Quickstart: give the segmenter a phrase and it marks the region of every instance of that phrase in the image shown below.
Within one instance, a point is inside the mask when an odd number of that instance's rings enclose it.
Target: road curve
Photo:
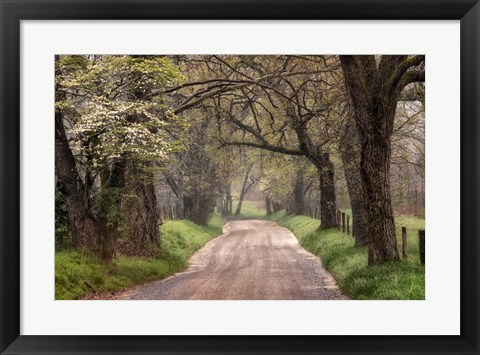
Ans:
[[[333,277],[323,266],[319,258],[308,252],[299,245],[295,236],[287,229],[283,228],[272,222],[260,220],[239,220],[228,222],[224,227],[222,235],[212,240],[192,256],[188,270],[161,281],[150,283],[129,291],[118,298],[124,299],[153,300],[311,300],[330,300],[347,299],[340,292]]]

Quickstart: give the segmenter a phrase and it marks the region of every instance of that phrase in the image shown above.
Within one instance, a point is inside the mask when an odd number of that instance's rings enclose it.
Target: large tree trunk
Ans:
[[[207,225],[212,209],[215,204],[215,195],[211,191],[207,190],[202,190],[197,187],[192,195],[192,201],[193,207],[192,211],[191,220],[195,223],[199,225]]]
[[[127,178],[128,182],[126,194],[128,199],[125,208],[128,214],[130,239],[137,245],[142,246],[148,243],[160,244],[159,218],[159,213],[157,204],[157,200],[153,183],[154,176],[152,172],[147,169],[152,166],[148,162],[146,167],[140,166],[133,162],[127,168]]]
[[[190,155],[193,160],[192,163],[192,170],[195,174],[196,178],[195,184],[191,187],[192,207],[191,220],[195,223],[201,225],[207,225],[211,213],[214,207],[217,194],[215,189],[218,185],[215,168],[208,156],[201,146],[193,145],[191,148]],[[203,142],[204,136],[203,138],[204,130],[200,128],[197,132],[198,142]]]
[[[329,153],[321,153],[321,147],[315,146],[307,130],[307,121],[298,118],[295,109],[291,106],[287,106],[286,114],[292,119],[294,129],[298,138],[299,143],[299,147],[307,159],[308,159],[315,165],[319,172],[320,180],[320,209],[321,229],[336,228],[336,202],[334,176],[334,166],[329,157]]]
[[[74,247],[80,247],[95,251],[97,251],[99,246],[99,232],[96,218],[92,212],[89,194],[78,173],[74,157],[70,149],[66,136],[63,120],[63,116],[61,112],[55,111],[55,164],[58,187],[65,199],[65,203],[68,213],[68,229],[71,234]]]
[[[119,217],[115,218],[111,218],[111,211],[120,211],[122,200],[122,192],[125,185],[125,176],[126,160],[122,159],[113,164],[110,170],[110,174],[102,187],[102,194],[98,197],[104,199],[99,206],[101,206],[97,212],[97,214],[99,221],[99,227],[101,239],[101,249],[100,253],[103,260],[109,262],[113,259],[115,251],[115,244],[119,230]]]
[[[366,231],[369,237],[369,264],[378,264],[388,261],[393,261],[399,259],[390,190],[390,164],[391,152],[390,141],[383,140],[379,137],[371,139],[365,139],[363,146],[361,165],[361,169],[364,192],[365,206],[367,221],[367,226]]]
[[[318,169],[320,178],[320,216],[321,224],[320,228],[323,229],[335,228],[337,224],[336,221],[336,199],[334,179],[334,164],[330,161],[328,153],[324,153],[322,157],[322,161],[321,165]]]
[[[214,164],[209,155],[205,150],[205,146],[208,141],[206,136],[207,128],[209,123],[207,113],[205,113],[205,118],[197,121],[193,124],[189,132],[190,136],[190,140],[188,146],[187,160],[185,161],[186,177],[189,177],[186,190],[191,198],[189,202],[190,213],[189,218],[195,223],[201,225],[206,225],[214,208],[216,199],[219,193],[219,181]]]
[[[367,245],[365,215],[365,207],[363,198],[362,181],[360,170],[360,160],[361,156],[358,135],[356,131],[355,124],[351,118],[349,118],[346,123],[342,139],[340,141],[340,150],[350,199],[350,203],[352,211],[352,222],[356,246],[362,246]]]
[[[391,139],[397,103],[402,89],[410,82],[424,79],[424,72],[407,72],[408,68],[415,67],[425,59],[420,56],[409,58],[405,56],[383,56],[377,66],[374,56],[340,56],[341,62],[344,74],[347,91],[354,111],[354,117],[362,148],[360,164],[367,224],[366,232],[368,236],[370,265],[399,260],[390,190]]]
[[[127,168],[127,174],[131,175],[128,179],[130,185],[127,189],[137,198],[130,201],[128,206],[129,222],[129,229],[131,237],[135,243],[145,244],[147,242],[158,244],[160,243],[160,231],[159,226],[160,218],[155,191],[154,180],[154,174],[151,170],[153,166],[153,162],[138,162],[132,161]],[[134,97],[140,101],[149,100],[148,93],[148,89],[142,88],[138,88],[132,92]],[[145,120],[145,117],[135,115],[128,118],[133,122],[141,122]],[[140,55],[136,55],[131,57],[144,58],[148,58],[148,56]]]
[[[253,186],[254,182],[253,179],[249,184],[248,180],[250,176],[250,173],[253,167],[253,163],[251,163],[248,167],[245,176],[244,180],[240,194],[238,203],[236,209],[235,216],[239,216],[241,212],[241,209],[242,205],[245,195],[252,186]]]
[[[63,113],[57,109],[55,111],[55,167],[57,178],[57,186],[65,199],[65,203],[68,214],[68,229],[71,234],[73,243],[75,247],[80,247],[95,251],[98,251],[99,232],[96,218],[91,209],[91,203],[89,193],[78,172],[75,160],[69,145],[67,138],[63,120]],[[58,100],[64,99],[64,94],[60,93],[56,86],[56,96]],[[55,56],[55,61],[59,61],[59,56]]]
[[[295,178],[293,195],[294,199],[294,213],[297,215],[303,215],[305,214],[305,210],[304,191],[305,193],[304,174],[303,169],[298,169],[296,173],[296,178]]]

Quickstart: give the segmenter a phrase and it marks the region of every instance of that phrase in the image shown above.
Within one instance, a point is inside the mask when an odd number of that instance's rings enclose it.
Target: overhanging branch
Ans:
[[[222,142],[220,146],[220,147],[231,146],[247,146],[251,147],[270,151],[288,155],[302,156],[305,154],[301,151],[279,146],[275,146],[270,144],[263,144],[251,142]]]

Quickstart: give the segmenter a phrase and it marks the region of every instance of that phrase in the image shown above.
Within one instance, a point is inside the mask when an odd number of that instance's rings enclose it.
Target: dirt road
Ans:
[[[202,300],[269,300],[346,299],[339,291],[334,279],[325,269],[319,259],[302,248],[293,234],[288,230],[270,221],[254,220],[239,220],[227,223],[221,236],[209,242],[190,258],[190,266],[186,271],[161,281],[151,283],[130,291],[121,297],[130,299],[181,300],[191,299]]]

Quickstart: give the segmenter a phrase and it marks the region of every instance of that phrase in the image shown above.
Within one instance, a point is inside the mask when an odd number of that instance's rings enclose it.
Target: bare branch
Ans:
[[[231,146],[247,146],[256,148],[270,151],[288,155],[301,156],[305,154],[301,151],[279,146],[272,145],[267,143],[268,144],[263,144],[251,142],[222,142],[220,146],[220,147]]]

